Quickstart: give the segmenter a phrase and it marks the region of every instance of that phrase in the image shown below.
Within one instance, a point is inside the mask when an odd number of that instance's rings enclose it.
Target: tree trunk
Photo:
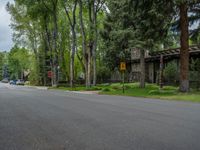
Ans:
[[[88,73],[87,74],[88,78],[87,76],[87,80],[88,84],[87,82],[88,87],[91,87],[91,53],[92,49],[90,46],[88,49],[88,62],[87,67]]]
[[[69,22],[71,27],[72,37],[72,47],[70,61],[70,86],[73,87],[74,83],[74,60],[76,49],[76,12],[77,4],[78,0],[75,0],[72,13],[72,18],[71,18],[68,10],[65,6],[64,8]]]
[[[47,41],[45,37],[45,33],[44,35],[44,46],[45,44],[44,53],[43,66],[43,75],[44,79],[43,83],[44,81],[44,86],[46,86],[48,81],[47,80],[47,58],[46,60],[47,56],[48,48],[47,44],[46,40]]]
[[[72,88],[74,85],[74,55],[72,51],[70,62],[70,87]]]
[[[71,54],[70,67],[70,86],[73,87],[74,85],[74,60],[76,49],[76,37],[75,26],[73,26],[72,29],[72,50]]]
[[[180,91],[183,92],[188,92],[189,90],[189,31],[188,26],[189,28],[188,17],[188,8],[187,3],[182,3],[180,6],[180,19],[181,37],[181,42],[180,59]]]
[[[164,64],[163,59],[164,61],[163,56],[162,54],[160,57],[160,82],[159,80],[160,89],[163,89],[164,82],[163,84],[164,81],[163,80],[163,72]]]
[[[47,49],[47,53],[46,51],[47,54],[49,52],[48,56],[49,54],[50,64],[49,63],[50,67],[49,65],[50,68],[46,71],[53,71],[53,67],[52,58],[53,60],[52,48],[51,44],[50,35],[48,27],[48,23],[47,16],[44,16],[44,21],[45,25],[44,23],[45,33],[45,37]],[[51,76],[51,82],[50,80],[52,87],[53,85],[53,80]]]
[[[96,79],[97,81],[96,76],[96,42],[94,42],[94,47],[93,45],[94,49],[93,47],[93,54],[92,52],[93,56],[93,86],[96,86]]]
[[[140,88],[145,88],[145,50],[141,49],[140,52],[140,66],[141,70],[140,75]]]
[[[53,73],[54,71],[53,76],[53,84],[54,84],[53,86],[57,87],[58,83],[58,68],[57,70],[58,65],[58,61],[57,46],[57,37],[58,31],[57,16],[57,3],[53,5],[53,13],[54,11],[53,17],[54,25],[53,40]]]
[[[88,9],[89,25],[89,45],[87,53],[88,57],[88,79],[87,77],[88,83],[89,88],[91,85],[91,66],[93,54],[91,53],[93,53],[94,41],[94,37],[93,22],[93,15],[92,11],[94,6],[94,1],[88,0]]]
[[[83,59],[84,63],[85,79],[85,84],[87,88],[89,87],[88,80],[88,61],[87,48],[86,35],[84,26],[83,17],[83,13],[82,0],[79,0],[79,4],[80,8],[79,12],[80,24],[81,28],[82,40],[82,45]]]
[[[96,86],[96,79],[97,81],[96,76],[96,56],[97,42],[98,38],[97,23],[97,11],[96,13],[97,9],[96,11],[94,4],[93,6],[93,24],[94,30],[93,28],[94,32],[94,36],[92,37],[94,37],[93,41],[94,39],[93,48],[93,52],[92,50],[93,58],[93,86]],[[94,2],[95,4],[95,1]]]

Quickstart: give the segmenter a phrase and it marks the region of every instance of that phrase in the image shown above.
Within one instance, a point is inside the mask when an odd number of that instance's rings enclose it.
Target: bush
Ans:
[[[163,90],[178,90],[178,88],[177,87],[169,86],[165,86],[164,85]]]
[[[90,91],[98,91],[103,89],[99,87],[90,87],[92,88],[88,88],[85,90]]]
[[[102,82],[100,83],[104,82],[107,82],[108,78],[109,80],[111,76],[111,71],[109,70],[107,66],[101,65],[103,66],[99,66],[97,69],[97,76],[98,82]]]
[[[106,92],[110,92],[112,90],[109,88],[105,88],[101,91]]]
[[[122,88],[119,86],[115,85],[111,87],[113,88],[112,89],[116,90],[120,90]]]
[[[176,91],[174,90],[151,90],[151,92],[150,90],[148,94],[151,95],[170,95],[175,94]]]
[[[123,84],[119,84],[121,85],[115,85],[111,86],[112,89],[117,90],[122,90],[123,88]],[[126,85],[125,83],[124,88],[125,89],[130,89],[132,87],[130,85]]]
[[[166,67],[165,68],[163,74],[164,72],[164,77],[166,80],[167,81],[171,83],[175,83],[175,82],[177,78],[178,72],[177,73],[178,70],[176,62],[173,61],[173,62],[168,63]]]
[[[26,80],[25,85],[31,85],[30,82],[31,81],[27,81]]]

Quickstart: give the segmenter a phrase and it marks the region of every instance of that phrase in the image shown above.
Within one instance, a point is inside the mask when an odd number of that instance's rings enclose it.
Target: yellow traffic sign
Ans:
[[[125,71],[126,69],[126,63],[125,62],[121,62],[120,65],[120,71]]]

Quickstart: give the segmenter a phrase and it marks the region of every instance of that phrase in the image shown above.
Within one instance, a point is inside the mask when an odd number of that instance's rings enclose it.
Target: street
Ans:
[[[196,103],[158,100],[138,98],[129,97],[109,96],[75,93],[63,91],[45,90],[16,86],[12,86],[0,83],[0,150],[200,150],[200,104]]]

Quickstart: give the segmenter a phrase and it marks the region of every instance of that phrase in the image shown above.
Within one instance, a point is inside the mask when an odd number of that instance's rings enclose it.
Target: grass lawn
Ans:
[[[49,89],[63,90],[70,91],[98,91],[102,90],[102,86],[98,85],[100,86],[90,87],[92,88],[87,88],[84,86],[76,86],[72,88],[70,87],[49,87]]]
[[[110,87],[106,89],[106,88],[101,91],[100,94],[115,95],[130,96],[138,97],[153,98],[171,100],[190,101],[193,102],[200,102],[200,92],[195,91],[185,94],[178,92],[178,87],[166,86],[161,90],[160,91],[159,86],[152,84],[147,84],[145,89],[143,89],[139,88],[139,84],[135,83],[131,83],[129,84],[125,84],[125,93],[123,93],[121,84],[114,84],[110,85]]]
[[[123,93],[122,89],[123,85],[119,83],[115,83],[113,84],[102,84],[91,88],[87,88],[83,86],[78,86],[74,88],[67,87],[51,88],[49,89],[56,89],[72,91],[99,91],[99,94],[112,95],[130,96],[137,97],[154,98],[161,99],[174,100],[187,101],[196,102],[200,102],[200,92],[195,91],[185,94],[178,92],[178,87],[166,86],[161,90],[158,88],[160,87],[154,84],[147,84],[145,89],[143,89],[139,88],[139,84],[137,83],[129,83],[125,84],[125,93]]]

